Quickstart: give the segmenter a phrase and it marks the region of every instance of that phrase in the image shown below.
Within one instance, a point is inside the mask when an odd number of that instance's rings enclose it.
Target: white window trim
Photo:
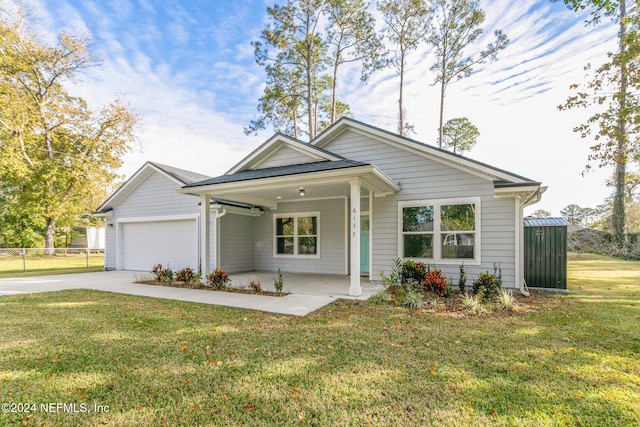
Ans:
[[[434,231],[425,234],[433,234],[433,258],[409,258],[426,263],[449,265],[460,265],[463,261],[465,265],[481,265],[481,259],[481,197],[466,197],[464,198],[432,199],[427,199],[400,201],[398,203],[398,258],[403,259],[410,259],[404,257],[403,224],[403,208],[408,207],[429,206],[433,206],[434,210]],[[441,257],[441,205],[475,204],[475,245],[474,252],[475,258],[471,259],[465,258],[459,258],[453,259]]]
[[[314,259],[320,259],[320,211],[315,212],[301,212],[281,213],[273,215],[273,257],[278,258]],[[316,217],[317,232],[316,235],[316,254],[298,254],[298,237],[297,231],[298,217]],[[294,218],[294,250],[295,254],[277,254],[277,218]]]

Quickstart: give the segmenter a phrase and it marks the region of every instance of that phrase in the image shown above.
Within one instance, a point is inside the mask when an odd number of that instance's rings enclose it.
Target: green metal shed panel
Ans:
[[[567,290],[567,226],[570,224],[561,218],[525,218],[524,223],[524,255],[525,259],[524,274],[527,286],[534,288]]]

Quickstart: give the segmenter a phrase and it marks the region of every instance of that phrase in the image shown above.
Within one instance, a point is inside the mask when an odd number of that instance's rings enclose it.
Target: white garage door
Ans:
[[[197,223],[195,219],[188,220],[177,220],[167,221],[122,223],[122,244],[123,252],[122,268],[125,270],[150,271],[154,265],[161,264],[165,267],[169,267],[174,271],[187,267],[197,269],[198,245],[198,236]]]

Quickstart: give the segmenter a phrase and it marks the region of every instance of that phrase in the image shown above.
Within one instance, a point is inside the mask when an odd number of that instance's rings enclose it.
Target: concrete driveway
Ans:
[[[135,283],[136,279],[146,274],[127,271],[104,271],[98,272],[58,275],[0,279],[0,296],[30,293],[48,292],[72,289],[87,289],[141,296],[248,309],[279,314],[302,316],[314,311],[340,298],[350,298],[345,295],[339,295],[299,293],[285,286],[285,290],[290,289],[291,294],[281,297],[210,291],[147,285]],[[368,285],[358,299],[364,300],[373,294],[378,287],[374,285]]]

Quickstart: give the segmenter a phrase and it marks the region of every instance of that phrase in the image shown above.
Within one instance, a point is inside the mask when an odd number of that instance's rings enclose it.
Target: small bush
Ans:
[[[446,276],[438,269],[434,269],[427,274],[424,280],[424,286],[425,290],[433,292],[437,295],[441,297],[450,295],[450,290],[447,285]]]
[[[282,292],[284,283],[282,274],[280,269],[278,269],[278,277],[274,278],[274,287],[277,293],[279,294]]]
[[[408,282],[410,280],[414,280],[418,282],[418,283],[422,283],[427,275],[427,265],[421,262],[417,262],[412,260],[405,260],[402,264],[400,278],[402,283]]]
[[[255,291],[255,292],[259,293],[262,291],[261,287],[261,283],[258,281],[254,281],[252,280],[249,284],[249,288]]]
[[[477,315],[480,314],[487,314],[488,310],[483,306],[481,296],[477,295],[470,295],[465,293],[462,299],[462,304],[465,309],[470,312]]]
[[[388,300],[390,295],[387,291],[387,289],[381,289],[372,295],[369,300],[372,304],[379,305],[384,303]]]
[[[228,274],[224,271],[218,268],[213,272],[206,275],[207,285],[216,289],[222,290],[226,288],[228,283],[230,280]]]
[[[495,274],[491,274],[487,271],[480,274],[478,278],[473,282],[473,291],[474,293],[483,297],[490,297],[497,294],[498,290],[502,287]]]
[[[192,268],[186,267],[179,270],[175,273],[175,277],[177,281],[189,285],[196,283],[199,279],[199,276]]]
[[[505,310],[511,311],[516,310],[519,305],[514,296],[512,290],[500,289],[497,295],[498,299],[498,303],[501,308]]]
[[[410,288],[406,288],[402,294],[400,300],[400,302],[403,306],[411,308],[420,308],[424,307],[424,303],[422,300],[422,295],[417,291]]]
[[[459,268],[460,270],[458,284],[460,292],[464,292],[466,284],[466,273],[465,269],[464,264],[461,264]]]
[[[391,268],[391,272],[388,278],[383,272],[379,272],[379,275],[383,281],[384,285],[390,286],[397,285],[401,283],[402,266],[402,262],[400,258],[396,258]]]
[[[428,299],[428,303],[435,311],[444,307],[444,303],[441,301],[439,296],[436,296],[429,300]]]
[[[152,273],[157,281],[166,283],[170,283],[174,280],[174,275],[173,271],[169,268],[165,268],[160,264],[156,264],[152,269]]]

